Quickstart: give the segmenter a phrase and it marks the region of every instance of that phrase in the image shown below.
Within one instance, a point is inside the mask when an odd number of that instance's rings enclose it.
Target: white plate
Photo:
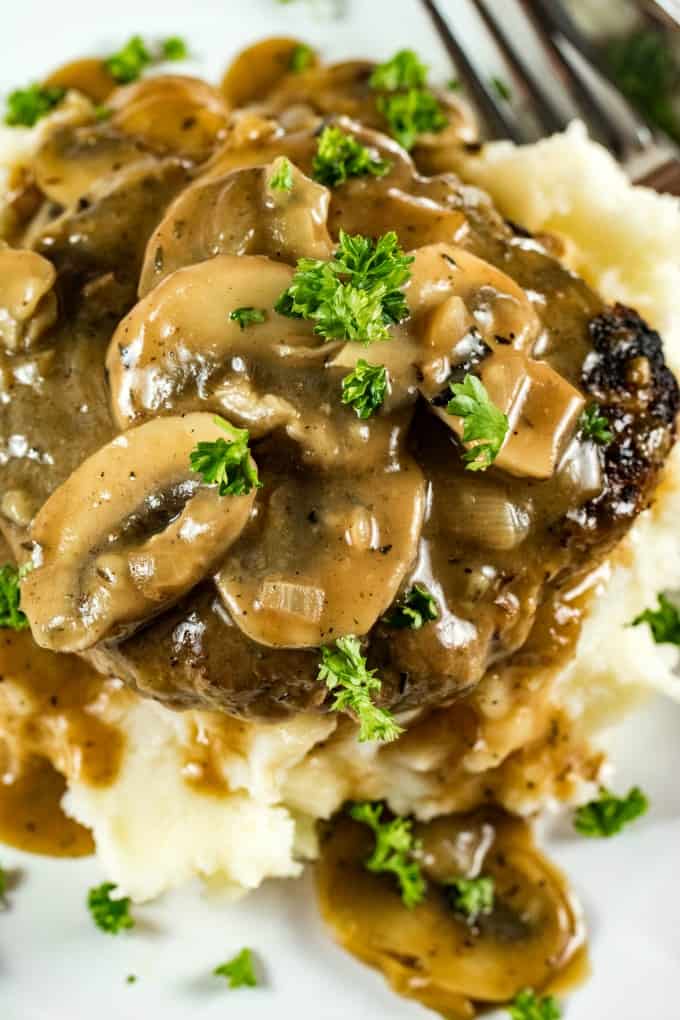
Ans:
[[[215,1020],[230,1016],[243,1020],[264,1020],[275,1014],[305,1020],[414,1020],[433,1015],[391,994],[378,974],[361,965],[333,945],[317,916],[311,881],[271,883],[238,904],[208,893],[197,884],[136,911],[138,927],[114,939],[95,929],[85,908],[86,890],[103,879],[95,860],[60,861],[30,856],[0,846],[0,861],[7,869],[20,869],[20,880],[11,894],[11,910],[0,914],[0,1019],[10,1020]],[[591,842],[573,837],[564,824],[550,838],[549,851],[570,874],[586,910],[591,935],[592,979],[570,997],[565,1014],[570,1020],[680,1020],[677,986],[680,964],[680,707],[657,701],[627,723],[617,737],[618,789],[637,781],[652,797],[650,814],[616,840]],[[304,36],[334,59],[362,55],[383,58],[405,44],[419,50],[443,79],[452,74],[441,46],[415,0],[348,0],[346,17],[332,22],[315,14],[313,0],[282,5],[272,0],[192,0],[191,5],[173,0],[119,0],[110,6],[75,0],[3,3],[0,91],[33,79],[65,59],[113,49],[134,32],[153,37],[179,33],[188,39],[198,62],[188,68],[216,79],[232,55],[251,40],[276,32]],[[232,992],[210,974],[213,967],[246,945],[255,948],[264,978],[263,987]],[[464,0],[448,0],[449,10],[466,32],[476,31]],[[493,58],[481,39],[477,50],[491,71]],[[139,976],[136,984],[125,984],[129,973]]]

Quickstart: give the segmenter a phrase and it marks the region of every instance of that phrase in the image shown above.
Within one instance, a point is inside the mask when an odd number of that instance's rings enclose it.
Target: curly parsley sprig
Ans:
[[[463,442],[473,444],[465,452],[463,456],[467,469],[476,471],[485,470],[491,465],[498,455],[509,429],[508,418],[491,400],[485,387],[479,378],[471,374],[467,374],[462,383],[451,383],[450,388],[454,395],[447,405],[448,414],[460,416],[463,422]]]
[[[381,93],[376,100],[377,109],[384,117],[394,138],[408,151],[412,148],[421,134],[442,131],[448,123],[448,118],[436,97],[426,86],[427,68],[412,50],[401,50],[386,62],[376,67],[369,80],[370,87]]]
[[[474,926],[481,916],[490,914],[493,910],[495,897],[494,881],[491,877],[481,876],[474,878],[459,878],[449,883],[447,887],[447,894],[452,907],[456,913],[461,914],[469,925]]]
[[[326,684],[329,690],[335,693],[335,699],[331,706],[332,711],[350,711],[360,724],[359,742],[374,740],[385,742],[394,741],[403,731],[388,711],[375,705],[370,695],[380,693],[381,683],[375,671],[367,669],[367,660],[361,653],[360,640],[352,634],[337,638],[334,645],[321,648],[322,658],[317,680]]]
[[[286,316],[304,318],[315,322],[314,332],[327,340],[342,339],[368,344],[390,338],[389,327],[407,317],[408,308],[402,288],[409,278],[413,257],[405,255],[399,246],[396,234],[390,231],[375,241],[361,235],[350,235],[340,230],[339,243],[333,259],[328,261],[306,258],[298,259],[296,271],[291,284],[276,303],[275,310]]]
[[[8,97],[4,121],[7,125],[14,126],[33,127],[37,121],[52,111],[62,101],[67,91],[59,86],[45,86],[35,83],[23,89],[17,89],[11,92]]]
[[[582,835],[590,837],[610,837],[617,834],[629,823],[646,813],[649,805],[647,798],[638,787],[633,787],[625,797],[619,798],[606,789],[602,789],[598,798],[578,808],[574,816],[574,828]]]
[[[28,619],[20,607],[21,596],[20,589],[20,581],[27,571],[27,568],[17,568],[10,564],[5,564],[0,569],[0,628],[18,631],[28,627]]]
[[[512,1020],[561,1020],[562,1014],[557,1001],[553,996],[539,998],[533,990],[528,988],[518,993],[509,1008],[509,1014]]]
[[[658,609],[646,609],[632,621],[632,626],[637,626],[645,623],[649,625],[655,643],[662,644],[666,643],[680,646],[680,612],[665,594],[659,593],[657,597],[658,601]]]
[[[235,495],[237,496],[249,493],[253,487],[257,488],[261,487],[257,468],[251,458],[248,445],[249,437],[249,430],[237,428],[217,415],[213,421],[228,434],[229,438],[198,442],[194,449],[190,454],[190,462],[192,470],[200,474],[206,484],[217,484],[219,496]]]
[[[412,832],[412,820],[398,816],[389,821],[382,821],[384,805],[380,803],[363,802],[352,805],[349,812],[353,819],[370,827],[375,837],[375,844],[373,852],[364,862],[366,869],[375,873],[391,873],[396,877],[404,904],[410,909],[422,902],[426,893],[427,886],[418,863],[413,856],[419,845]]]
[[[389,172],[392,164],[388,161],[373,157],[369,149],[336,126],[326,126],[320,136],[312,166],[312,174],[315,180],[328,187],[335,187],[345,182],[348,178],[366,175],[380,177]]]
[[[130,897],[113,899],[110,893],[116,889],[116,884],[109,882],[104,882],[100,886],[91,888],[88,894],[87,904],[94,921],[101,930],[111,934],[117,934],[122,930],[134,928],[135,923],[134,919],[130,913]]]
[[[426,623],[438,619],[439,611],[436,600],[424,585],[416,583],[382,620],[388,625],[397,629],[409,629],[418,630]]]
[[[388,377],[386,368],[382,365],[371,365],[363,359],[358,359],[355,369],[342,379],[342,403],[353,407],[359,419],[368,419],[378,410],[383,403],[388,390]]]
[[[252,949],[244,948],[230,960],[216,967],[212,973],[216,976],[224,977],[227,981],[229,988],[235,989],[243,987],[255,987],[257,983],[252,956]]]

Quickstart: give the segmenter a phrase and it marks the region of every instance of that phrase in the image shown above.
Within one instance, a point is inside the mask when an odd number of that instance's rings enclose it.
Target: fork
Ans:
[[[671,141],[651,127],[617,90],[595,48],[577,26],[560,0],[503,0],[504,16],[513,5],[516,15],[522,15],[533,36],[532,44],[538,48],[552,75],[551,89],[546,88],[541,77],[513,43],[510,31],[494,12],[490,0],[470,0],[521,92],[525,106],[541,136],[564,130],[574,113],[565,112],[569,108],[585,120],[592,134],[606,145],[619,161],[633,181],[663,192],[680,196],[680,151]],[[492,137],[508,138],[519,144],[536,139],[529,124],[513,110],[503,89],[498,89],[478,71],[465,46],[465,41],[458,36],[436,0],[421,0],[468,90]]]

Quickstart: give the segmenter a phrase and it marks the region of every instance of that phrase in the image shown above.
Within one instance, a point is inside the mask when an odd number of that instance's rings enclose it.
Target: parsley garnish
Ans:
[[[188,49],[186,41],[182,37],[175,36],[166,38],[162,43],[161,50],[163,59],[170,61],[180,61],[188,58]]]
[[[388,381],[387,372],[384,366],[370,364],[363,359],[359,359],[353,371],[342,379],[342,402],[353,407],[358,417],[362,419],[367,419],[375,413],[384,401],[387,390]]]
[[[137,975],[133,974],[129,974],[126,978],[126,983],[128,984],[132,984],[136,983],[138,979]]]
[[[375,705],[371,699],[371,694],[381,692],[381,680],[375,676],[376,671],[367,669],[367,659],[361,655],[360,641],[356,636],[348,635],[337,639],[334,645],[321,648],[322,659],[317,679],[325,684],[330,691],[336,691],[336,696],[330,708],[335,711],[350,711],[360,724],[359,741],[376,740],[386,742],[394,741],[403,731],[388,711]]]
[[[459,416],[463,419],[463,443],[475,443],[462,455],[468,470],[486,470],[493,462],[500,451],[509,428],[508,417],[492,403],[481,380],[472,374],[466,374],[462,383],[451,383],[450,387],[454,397],[447,404],[447,413]]]
[[[100,122],[111,117],[113,110],[104,104],[99,104],[94,107],[94,116],[96,121]]]
[[[446,127],[448,120],[434,94],[427,89],[411,89],[406,92],[399,92],[377,97],[377,107],[387,121],[392,136],[407,150],[412,149],[419,135],[430,132],[440,132]]]
[[[33,127],[37,121],[49,113],[62,100],[66,93],[64,88],[57,86],[42,86],[38,84],[33,84],[24,89],[15,90],[8,95],[5,117],[5,123],[10,126],[20,126]]]
[[[264,322],[266,318],[266,314],[265,310],[252,307],[253,306],[247,306],[235,309],[229,315],[230,320],[237,321],[243,331],[247,326]]]
[[[579,421],[579,427],[581,434],[584,439],[589,439],[600,445],[608,445],[615,436],[609,427],[608,419],[601,415],[599,405],[594,402],[584,410]]]
[[[140,35],[135,35],[116,53],[109,57],[104,63],[115,80],[120,83],[128,83],[138,79],[144,69],[152,63],[153,59]]]
[[[282,157],[277,163],[269,179],[269,187],[274,190],[283,191],[291,191],[293,186],[293,180],[291,163],[286,157]]]
[[[600,797],[577,809],[574,816],[574,828],[582,835],[592,837],[610,837],[620,832],[625,825],[643,815],[648,810],[648,800],[638,787],[633,787],[625,798],[618,798],[604,788],[600,793]]]
[[[20,580],[27,571],[19,569],[10,564],[5,564],[0,569],[0,628],[16,630],[22,630],[28,627],[28,619],[20,608]]]
[[[418,630],[427,622],[438,619],[439,613],[436,601],[424,585],[416,583],[406,594],[402,600],[394,606],[390,612],[383,618],[385,623],[396,629],[408,629]]]
[[[447,889],[450,902],[454,910],[465,917],[466,921],[471,925],[475,925],[480,916],[490,914],[494,906],[494,879],[481,876],[473,879],[459,878],[448,884]]]
[[[314,57],[314,52],[311,47],[305,44],[299,44],[294,47],[291,53],[289,60],[289,70],[295,73],[300,73],[309,68],[313,61]]]
[[[231,989],[243,987],[255,987],[257,983],[253,965],[252,952],[249,948],[244,948],[229,961],[222,964],[215,968],[212,974],[226,978]]]
[[[652,30],[642,30],[638,28],[633,35],[611,41],[608,46],[605,55],[612,76],[625,96],[636,106],[643,115],[680,143],[680,119],[674,102],[680,80],[680,66],[665,33]]]
[[[389,60],[375,68],[369,80],[370,88],[389,94],[377,96],[377,108],[387,121],[392,135],[407,149],[411,149],[420,134],[428,132],[439,132],[447,125],[448,120],[435,95],[426,86],[427,68],[411,50],[402,50]]]
[[[200,441],[190,455],[190,462],[192,470],[202,475],[204,482],[218,485],[218,494],[222,496],[248,494],[253,487],[261,488],[257,468],[251,460],[248,446],[249,430],[237,428],[217,415],[213,421],[231,437],[227,440],[220,438],[214,441]]]
[[[561,1011],[556,999],[552,996],[538,998],[532,989],[526,989],[517,994],[509,1009],[511,1020],[561,1020]]]
[[[114,883],[106,882],[97,887],[93,887],[89,892],[87,902],[88,907],[97,926],[102,930],[111,934],[117,934],[124,929],[131,929],[135,923],[129,911],[131,900],[127,897],[113,900],[109,894],[117,887]]]
[[[498,77],[493,77],[491,80],[491,85],[498,96],[505,101],[509,101],[512,96],[511,90],[508,84],[502,79]]]
[[[319,138],[317,151],[312,164],[313,178],[330,188],[343,183],[349,178],[363,175],[384,176],[391,168],[390,162],[372,157],[370,151],[353,137],[334,126],[326,126]]]
[[[428,68],[419,59],[415,51],[404,49],[399,51],[387,61],[377,66],[372,73],[368,83],[372,89],[382,91],[396,91],[401,89],[418,88],[426,84]]]
[[[418,862],[412,858],[419,845],[412,833],[412,820],[398,816],[388,822],[382,822],[383,804],[366,802],[352,805],[349,812],[351,817],[356,821],[368,825],[375,835],[375,845],[372,855],[363,862],[367,870],[376,873],[393,873],[398,882],[404,904],[410,909],[421,903],[425,896],[427,887]]]
[[[662,593],[657,596],[659,606],[657,610],[647,609],[633,620],[632,625],[636,626],[645,623],[649,624],[655,643],[667,643],[680,645],[680,613],[676,606]]]
[[[409,311],[402,288],[409,278],[413,257],[402,253],[395,232],[386,233],[375,241],[361,235],[351,236],[340,230],[339,246],[332,260],[299,259],[291,285],[280,297],[275,307],[281,315],[315,320],[314,332],[326,339],[345,339],[365,343],[390,339],[389,326],[404,319]]]

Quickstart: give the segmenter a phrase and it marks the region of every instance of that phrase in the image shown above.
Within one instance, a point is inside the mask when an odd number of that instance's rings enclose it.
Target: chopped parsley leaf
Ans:
[[[416,53],[408,48],[399,51],[391,58],[374,69],[369,80],[369,86],[374,90],[391,92],[403,89],[420,88],[426,84],[428,68],[419,59]]]
[[[494,880],[489,877],[480,876],[472,879],[460,878],[455,880],[448,884],[447,891],[451,905],[456,912],[464,916],[469,925],[475,925],[480,916],[490,914],[494,906]]]
[[[462,383],[451,383],[450,387],[454,395],[447,405],[447,414],[460,416],[463,420],[463,443],[474,443],[462,456],[468,470],[486,470],[494,461],[501,449],[509,428],[509,423],[506,415],[492,403],[481,380],[472,374],[466,374]]]
[[[27,570],[18,569],[10,564],[5,564],[0,569],[0,628],[16,630],[22,630],[28,627],[28,620],[20,607],[20,582]]]
[[[33,84],[24,89],[13,90],[8,97],[4,121],[8,126],[18,126],[33,127],[37,121],[49,113],[65,96],[67,90],[58,86],[43,86],[39,84]]]
[[[438,619],[439,612],[436,600],[423,584],[416,583],[383,619],[386,624],[397,629],[408,629],[418,630],[427,622]]]
[[[655,643],[666,643],[680,645],[680,613],[676,606],[661,592],[657,597],[659,608],[655,610],[647,609],[636,617],[632,623],[632,627],[645,623],[649,624]]]
[[[107,119],[111,116],[113,111],[110,107],[103,104],[100,104],[94,107],[94,116],[96,121],[102,121]]]
[[[359,419],[368,419],[377,411],[384,401],[388,385],[388,379],[387,372],[384,366],[370,364],[363,359],[359,359],[353,371],[342,379],[342,403],[353,407]]]
[[[562,1013],[557,1001],[553,996],[538,998],[535,992],[531,989],[523,989],[515,998],[509,1008],[509,1014],[512,1020],[561,1020]]]
[[[366,869],[374,873],[391,873],[396,877],[405,906],[411,909],[423,901],[427,886],[419,865],[413,856],[419,845],[412,832],[412,820],[398,816],[389,821],[382,821],[384,805],[380,803],[363,802],[352,805],[349,812],[353,819],[370,827],[375,837],[375,844],[373,854],[363,862]]]
[[[115,80],[120,83],[129,83],[139,78],[144,69],[152,63],[153,59],[141,36],[135,35],[116,53],[109,57],[104,63]]]
[[[132,984],[136,983],[138,979],[137,975],[133,974],[129,974],[126,978],[126,983],[128,984]]]
[[[248,446],[249,436],[248,430],[235,427],[217,415],[213,421],[229,435],[229,440],[221,439],[199,442],[190,454],[190,462],[192,470],[200,474],[206,484],[217,484],[219,496],[248,494],[253,487],[259,488],[263,485],[259,480],[257,467],[251,459]]]
[[[244,948],[230,960],[216,967],[212,973],[216,976],[224,977],[227,981],[230,988],[235,989],[243,987],[257,987],[257,981],[253,966],[252,951],[248,948]]]
[[[375,241],[361,235],[350,236],[341,230],[338,247],[332,260],[326,261],[307,258],[299,259],[292,283],[275,304],[276,312],[291,317],[299,317],[315,321],[314,332],[328,340],[344,339],[367,344],[390,339],[389,326],[404,319],[409,311],[402,288],[410,277],[410,268],[413,258],[402,253],[395,232],[389,232]]]
[[[265,310],[249,306],[246,306],[232,310],[229,316],[230,320],[238,322],[242,331],[249,325],[263,323],[266,319],[266,314]]]
[[[412,149],[421,134],[441,131],[446,127],[448,120],[434,94],[426,89],[411,89],[406,92],[398,92],[377,97],[377,108],[387,121],[391,135],[407,150]]]
[[[91,888],[88,894],[87,905],[97,926],[103,931],[112,934],[118,934],[121,930],[133,928],[135,923],[130,913],[130,901],[128,897],[113,900],[109,894],[117,887],[114,883],[106,882],[99,886]]]
[[[590,837],[610,837],[619,833],[625,825],[643,815],[648,809],[648,800],[638,787],[633,787],[625,798],[618,798],[606,789],[602,790],[598,799],[578,808],[574,816],[574,828],[582,835]]]
[[[491,80],[491,84],[498,97],[508,102],[512,97],[512,93],[508,84],[502,79],[498,77],[493,77]]]
[[[270,188],[274,190],[289,192],[292,190],[293,184],[292,167],[290,161],[285,157],[281,157],[279,160],[275,161],[274,168],[268,183]]]
[[[381,691],[381,681],[375,675],[376,671],[367,669],[367,660],[361,653],[360,639],[353,635],[347,635],[337,639],[333,645],[321,648],[322,657],[317,679],[336,695],[330,709],[336,711],[350,711],[360,724],[359,742],[374,740],[388,742],[395,740],[403,731],[396,723],[388,711],[375,705],[370,696]]]
[[[388,173],[391,168],[390,162],[372,157],[370,151],[353,137],[335,126],[326,126],[320,136],[317,149],[312,166],[312,174],[315,180],[329,187],[333,187],[343,183],[350,177],[369,175],[379,177]]]
[[[188,49],[186,41],[179,36],[167,37],[162,43],[161,50],[163,59],[170,61],[179,61],[187,59],[188,55]]]
[[[294,48],[291,53],[289,61],[289,70],[295,73],[300,73],[306,70],[312,65],[314,58],[314,52],[312,48],[305,44],[297,44]]]
[[[599,405],[595,403],[588,406],[583,412],[579,421],[579,427],[581,434],[584,439],[589,439],[599,445],[607,445],[613,440],[614,435],[609,426],[608,419],[601,415]]]
[[[447,125],[448,120],[437,98],[426,86],[427,68],[412,50],[401,50],[388,61],[376,67],[369,80],[370,88],[383,93],[376,98],[377,110],[385,117],[392,135],[407,151],[413,147],[419,135],[428,132],[439,132]]]
[[[634,34],[610,41],[604,55],[611,74],[623,93],[640,112],[645,117],[676,141],[680,143],[680,116],[676,104],[676,98],[680,81],[680,64],[665,33],[651,29],[647,30],[637,29]]]

